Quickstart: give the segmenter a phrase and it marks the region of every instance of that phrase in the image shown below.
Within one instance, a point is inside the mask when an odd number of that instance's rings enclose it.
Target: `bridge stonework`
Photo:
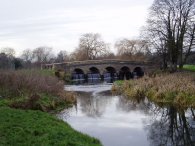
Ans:
[[[159,66],[152,62],[146,62],[134,61],[116,60],[88,60],[86,61],[82,61],[66,62],[60,63],[44,64],[42,65],[42,69],[51,69],[56,71],[57,72],[64,72],[70,74],[74,73],[75,69],[79,69],[83,71],[84,74],[87,74],[91,72],[90,68],[96,68],[98,69],[100,74],[102,75],[103,73],[107,72],[106,68],[109,67],[111,67],[115,69],[117,74],[118,73],[121,71],[121,68],[125,67],[129,68],[130,72],[133,72],[136,67],[138,67],[142,69],[144,73],[148,73],[158,68],[159,68]]]

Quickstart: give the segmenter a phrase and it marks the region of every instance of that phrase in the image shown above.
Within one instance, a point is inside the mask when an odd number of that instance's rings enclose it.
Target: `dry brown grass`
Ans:
[[[184,107],[190,106],[191,107],[195,107],[195,75],[191,73],[176,73],[172,74],[161,74],[154,77],[150,77],[146,76],[142,78],[137,80],[125,81],[120,88],[120,92],[125,94],[125,95],[131,99],[143,99],[147,96],[150,100],[157,102],[166,103],[171,103],[177,106]]]
[[[75,102],[75,98],[74,94],[71,93],[71,94],[64,91],[64,83],[55,77],[42,74],[37,71],[22,70],[18,71],[1,71],[0,74],[0,96],[11,101],[11,107],[33,109],[35,108],[43,110],[55,109],[57,106],[69,103],[71,103]]]
[[[62,91],[63,91],[64,87],[64,84],[56,78],[55,77],[45,76],[36,72],[37,71],[28,71],[22,70],[20,71],[4,71],[0,72],[0,94],[1,96],[10,98],[23,95],[26,94],[43,93],[49,94],[56,95]]]

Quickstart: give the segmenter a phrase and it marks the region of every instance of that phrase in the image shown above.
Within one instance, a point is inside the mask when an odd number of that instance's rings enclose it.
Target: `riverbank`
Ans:
[[[40,111],[26,110],[17,109],[13,109],[6,107],[1,107],[0,110],[0,124],[1,122],[0,129],[0,145],[8,145],[21,146],[40,145],[51,146],[55,145],[72,146],[100,146],[100,142],[97,140],[74,130],[66,123],[49,114]]]
[[[76,102],[76,100],[74,95],[75,94],[64,91],[64,83],[58,79],[54,76],[52,76],[48,73],[42,71],[34,70],[21,70],[17,71],[1,71],[0,74],[0,94],[1,98],[0,105],[2,104],[8,106],[12,108],[26,109],[39,110],[46,112],[54,111],[58,112],[58,111],[70,106]]]
[[[195,75],[192,73],[187,73],[182,72],[178,73],[170,74],[167,73],[161,74],[151,77],[146,76],[142,78],[136,80],[122,81],[115,82],[111,90],[117,93],[125,95],[128,99],[137,101],[144,100],[146,96],[150,101],[161,104],[167,104],[182,108],[195,107]]]
[[[69,107],[73,105],[76,101],[75,97],[73,93],[64,91],[64,83],[60,81],[56,78],[45,73],[41,73],[38,71],[20,70],[22,71],[1,71],[0,74],[0,135],[0,145],[14,145],[18,146],[27,145],[53,145],[76,146],[99,146],[101,145],[99,141],[84,134],[78,132],[72,129],[67,123],[60,120],[54,115],[50,113],[55,113],[61,110]]]

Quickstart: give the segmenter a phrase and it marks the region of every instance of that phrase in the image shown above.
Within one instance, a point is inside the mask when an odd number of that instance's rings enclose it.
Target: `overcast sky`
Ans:
[[[117,39],[124,38],[130,38],[132,39],[138,37],[141,28],[145,23],[148,14],[148,10],[154,0],[0,0],[0,48],[5,47],[11,47],[15,49],[18,56],[24,49],[29,48],[33,49],[40,46],[48,46],[53,48],[54,52],[58,52],[60,50],[66,50],[71,53],[78,45],[79,38],[82,34],[90,32],[95,33],[100,33],[104,41],[111,44],[111,47]]]

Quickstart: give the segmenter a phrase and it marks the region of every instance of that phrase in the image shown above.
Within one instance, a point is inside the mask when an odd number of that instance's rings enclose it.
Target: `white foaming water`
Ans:
[[[108,91],[111,90],[112,86],[112,84],[100,84],[96,85],[66,85],[65,88],[66,91],[70,91],[83,92],[90,92],[94,93],[91,95],[96,95],[96,94],[104,91]]]

